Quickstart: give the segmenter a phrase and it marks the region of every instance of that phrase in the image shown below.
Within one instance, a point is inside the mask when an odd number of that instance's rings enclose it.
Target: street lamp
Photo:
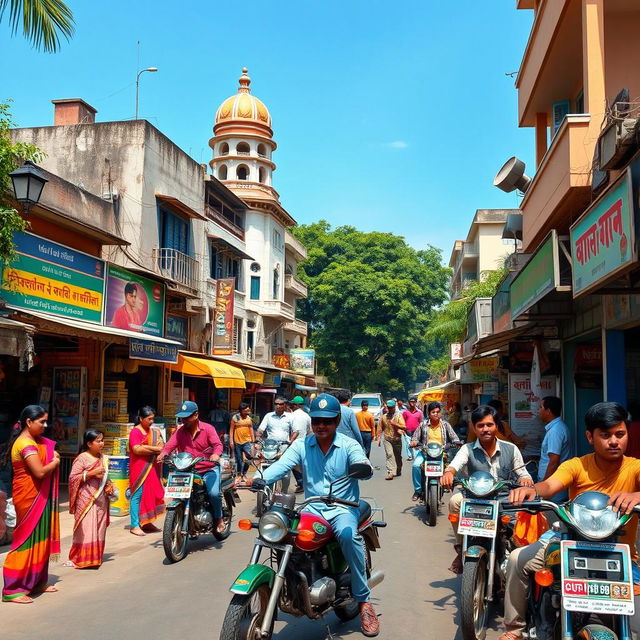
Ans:
[[[35,165],[30,161],[26,161],[22,166],[9,174],[13,184],[13,189],[16,201],[22,205],[24,214],[26,215],[30,207],[39,201],[43,188],[48,181]]]
[[[140,75],[145,72],[156,72],[159,70],[155,67],[149,67],[142,70],[137,73],[136,82],[136,91],[135,114],[135,120],[138,121],[138,113],[139,91],[139,83]]]

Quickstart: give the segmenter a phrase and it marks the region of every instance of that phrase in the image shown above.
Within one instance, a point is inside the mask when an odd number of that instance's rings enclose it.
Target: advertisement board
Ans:
[[[38,311],[98,324],[102,323],[103,302],[105,282],[105,263],[97,258],[27,232],[15,232],[14,237],[17,258],[8,266],[2,265],[2,297],[8,304],[21,309]]]
[[[87,369],[83,367],[54,367],[53,374],[52,412],[51,421],[51,436],[58,444],[57,448],[60,453],[73,454],[78,452],[80,445],[80,437],[85,425],[87,406]]]
[[[164,310],[165,296],[164,285],[118,266],[110,264],[108,270],[106,300],[105,325],[112,327],[162,337],[164,326]]]
[[[216,281],[216,304],[214,312],[213,333],[213,346],[212,353],[215,355],[233,355],[233,332],[234,310],[234,292],[235,278],[221,278]]]
[[[282,369],[286,369],[291,370],[291,364],[290,357],[288,353],[274,353],[272,356],[272,364],[276,367]]]
[[[466,384],[489,382],[497,379],[500,360],[498,356],[491,356],[487,357],[474,359],[464,364],[461,368],[460,382]]]
[[[299,349],[290,349],[289,353],[290,357],[290,369],[296,372],[308,375],[313,375],[315,372],[315,349]]]
[[[183,346],[187,346],[188,340],[188,332],[189,320],[185,317],[167,314],[166,319],[165,337],[180,342]]]

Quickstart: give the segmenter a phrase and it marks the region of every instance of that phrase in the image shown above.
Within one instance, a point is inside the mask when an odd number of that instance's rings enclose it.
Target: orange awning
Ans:
[[[196,376],[210,376],[213,380],[216,387],[221,388],[246,389],[244,374],[240,368],[215,360],[190,356],[179,354],[177,365],[172,365],[172,369],[179,371],[185,375]]]

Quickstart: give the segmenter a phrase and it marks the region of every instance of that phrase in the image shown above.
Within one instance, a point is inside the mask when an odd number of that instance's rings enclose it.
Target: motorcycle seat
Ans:
[[[371,515],[372,511],[371,505],[367,502],[360,499],[358,509],[358,526],[362,525]]]

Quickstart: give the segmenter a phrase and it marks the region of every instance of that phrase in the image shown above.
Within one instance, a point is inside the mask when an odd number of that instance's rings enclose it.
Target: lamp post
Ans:
[[[137,73],[136,82],[136,89],[135,112],[135,120],[138,121],[138,115],[139,93],[139,85],[140,75],[145,72],[156,72],[159,70],[155,67],[149,67],[142,70]]]
[[[9,174],[12,181],[15,198],[22,206],[24,215],[26,215],[30,207],[39,201],[43,188],[48,181],[35,165],[30,161],[26,161],[22,166]]]

